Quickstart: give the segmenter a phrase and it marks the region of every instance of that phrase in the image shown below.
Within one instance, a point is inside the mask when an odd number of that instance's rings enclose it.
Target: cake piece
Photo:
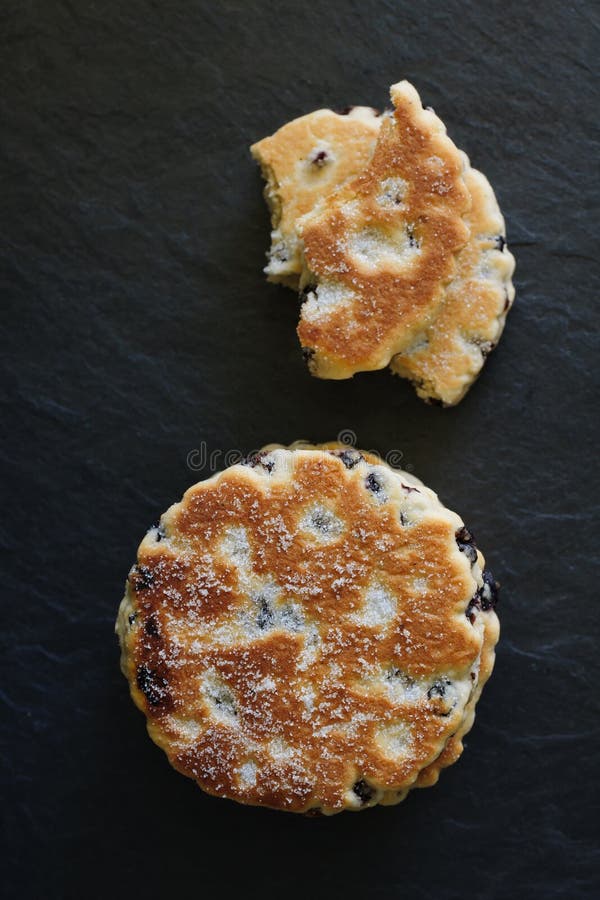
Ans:
[[[487,358],[500,339],[515,293],[511,278],[515,268],[514,258],[507,248],[504,220],[490,184],[482,173],[470,167],[465,155],[465,181],[472,200],[471,208],[465,219],[471,231],[470,239],[458,255],[456,274],[446,287],[444,300],[436,317],[411,346],[392,360],[392,372],[411,380],[422,399],[448,406],[459,403],[479,374]]]
[[[130,574],[117,622],[124,671],[134,700],[147,717],[149,732],[176,769],[194,779],[204,791],[244,803],[314,815],[400,802],[410,789],[435,782],[440,770],[461,755],[463,734],[471,727],[476,700],[491,670],[498,629],[495,611],[496,585],[462,520],[443,506],[435,494],[410,474],[390,468],[373,455],[338,445],[295,445],[289,448],[275,446],[190,488],[145,536]]]
[[[429,402],[452,405],[460,401],[480,372],[487,357],[499,340],[515,294],[511,279],[514,268],[514,258],[507,248],[504,222],[491,186],[483,174],[471,167],[467,155],[462,153],[463,177],[472,205],[463,220],[470,230],[469,238],[456,257],[456,272],[445,287],[440,307],[427,326],[418,331],[407,348],[391,360],[391,371],[411,380],[420,397]],[[294,165],[293,143],[290,139],[302,122],[303,133],[311,133],[312,120],[319,122],[319,139],[332,159],[338,160],[351,151],[345,141],[352,140],[353,162],[371,158],[374,141],[383,120],[362,106],[349,114],[357,116],[365,127],[351,130],[339,127],[339,115],[320,110],[282,127],[276,134],[258,143],[253,149],[264,147],[271,160],[280,159],[279,170],[285,173],[285,190],[278,189],[278,181],[260,153],[254,154],[261,160],[267,182],[266,193],[280,220],[285,222],[286,246],[295,250],[285,254],[288,261],[293,258],[294,272],[280,278],[291,287],[297,287],[297,277],[301,265],[302,243],[298,235],[298,225],[303,211],[307,212],[321,201],[325,204],[329,195],[315,188],[315,180],[306,177],[304,166]],[[349,179],[350,169],[330,166],[327,189],[331,194]],[[316,144],[312,144],[313,158],[317,158]],[[309,348],[305,351],[309,361],[312,355]],[[305,298],[312,292],[305,290],[301,297]]]

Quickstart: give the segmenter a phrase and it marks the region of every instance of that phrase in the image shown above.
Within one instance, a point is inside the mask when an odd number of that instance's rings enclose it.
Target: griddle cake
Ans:
[[[122,664],[135,703],[146,713],[150,735],[177,769],[195,780],[207,792],[246,803],[311,814],[326,814],[401,801],[410,788],[435,781],[440,769],[460,755],[460,735],[470,727],[474,702],[489,671],[497,631],[489,629],[495,598],[493,578],[482,572],[483,560],[459,517],[442,506],[436,495],[407,473],[391,469],[374,456],[336,445],[296,445],[288,449],[275,446],[190,488],[142,540],[116,623],[122,647]]]
[[[511,279],[515,261],[507,247],[504,221],[491,186],[483,174],[471,166],[466,154],[461,154],[463,161],[463,178],[471,200],[471,207],[464,220],[470,231],[469,240],[457,254],[455,274],[445,287],[442,303],[429,325],[416,334],[410,346],[391,360],[392,372],[411,380],[421,398],[451,406],[460,401],[480,372],[487,357],[499,340],[515,294]],[[287,124],[251,149],[260,162],[266,179],[265,193],[273,212],[273,220],[282,223],[274,233],[268,272],[283,271],[285,276],[269,274],[270,280],[279,280],[297,289],[302,257],[302,242],[298,235],[299,219],[355,174],[361,160],[369,162],[382,120],[370,108],[358,107],[348,113],[357,120],[343,128],[344,117],[326,110],[319,110]],[[275,260],[277,246],[285,261]],[[327,176],[322,178],[321,162]],[[325,161],[320,160],[320,153],[325,153]],[[312,292],[304,291],[304,300]]]

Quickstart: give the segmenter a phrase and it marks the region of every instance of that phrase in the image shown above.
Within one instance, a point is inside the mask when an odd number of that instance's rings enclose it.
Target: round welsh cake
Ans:
[[[309,814],[329,814],[401,801],[411,788],[435,783],[441,769],[460,756],[463,735],[472,725],[475,704],[492,669],[499,625],[494,611],[497,587],[462,520],[411,474],[384,465],[376,456],[337,445],[294,445],[290,448],[274,446],[190,488],[142,540],[116,623],[122,650],[121,664],[135,702],[147,717],[149,733],[176,769],[194,779],[208,793],[245,803]]]

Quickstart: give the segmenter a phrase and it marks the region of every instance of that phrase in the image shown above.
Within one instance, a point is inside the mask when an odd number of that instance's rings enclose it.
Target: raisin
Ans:
[[[459,550],[464,553],[468,560],[473,564],[477,561],[477,551],[475,539],[472,533],[464,526],[456,531],[455,537]]]
[[[154,614],[152,614],[146,620],[144,624],[144,630],[147,635],[154,637],[158,637],[159,633],[159,629],[158,622]]]
[[[331,519],[321,513],[317,512],[312,515],[310,519],[310,525],[316,530],[324,534],[329,534],[331,523]]]
[[[151,526],[147,533],[149,534],[152,532],[154,533],[156,542],[160,542],[166,535],[164,530],[160,522]]]
[[[354,784],[352,789],[355,795],[360,799],[362,803],[368,803],[375,795],[375,791],[371,785],[369,785],[367,781],[361,779]]]
[[[259,612],[257,618],[257,624],[260,630],[264,630],[273,625],[273,613],[267,600],[261,597],[259,600]]]
[[[420,245],[418,240],[415,236],[413,227],[409,225],[406,228],[406,232],[408,239],[410,248],[418,248]]]
[[[488,570],[483,571],[483,583],[482,587],[478,588],[474,595],[469,602],[466,612],[466,615],[473,625],[475,619],[475,609],[480,609],[483,611],[488,611],[495,608],[498,601],[500,584],[494,580],[492,573]]]
[[[137,666],[136,680],[138,688],[144,695],[148,703],[152,706],[159,706],[168,698],[167,681],[155,671],[144,664]]]
[[[315,350],[311,348],[307,347],[302,347],[302,354],[303,358],[306,363],[310,363],[315,355]]]
[[[337,450],[331,451],[333,455],[337,456],[342,462],[347,469],[353,469],[365,457],[358,451],[353,449],[341,450],[343,451]]]
[[[498,602],[500,585],[494,578],[492,574],[488,569],[483,572],[483,586],[480,590],[481,605],[482,611],[487,611],[495,608]]]
[[[387,681],[392,681],[399,680],[405,688],[409,688],[414,687],[415,683],[414,679],[395,666],[392,666],[387,672],[385,676]]]
[[[368,490],[374,493],[379,493],[382,489],[382,484],[374,473],[369,473],[365,480],[365,485]]]
[[[132,570],[129,576],[130,583],[136,592],[142,591],[150,588],[154,582],[154,574],[147,566],[141,565],[135,565]]]
[[[451,684],[450,680],[446,678],[442,679],[439,679],[434,682],[427,692],[428,699],[432,699],[434,697],[444,698],[445,696],[447,687]]]
[[[329,154],[324,150],[320,150],[311,158],[311,163],[319,168],[324,166],[329,158]]]
[[[496,243],[497,249],[502,252],[506,246],[506,240],[503,235],[499,234],[494,239]]]
[[[268,451],[263,451],[248,457],[242,461],[242,464],[252,468],[259,466],[263,468],[269,473],[271,473],[275,465],[273,460],[265,459],[268,455]]]
[[[137,618],[137,614],[135,611],[134,613],[130,613],[128,617],[128,622],[130,626],[133,626]]]

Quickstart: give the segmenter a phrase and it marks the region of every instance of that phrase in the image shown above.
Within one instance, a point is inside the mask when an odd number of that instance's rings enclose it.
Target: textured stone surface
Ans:
[[[598,250],[595,230],[598,86],[598,16],[591,3],[508,3],[294,2],[8,2],[2,5],[2,199],[0,204],[5,512],[2,525],[4,618],[2,666],[6,896],[68,898],[277,895],[292,885],[307,895],[437,898],[590,897],[598,893],[597,806],[598,688],[595,551]],[[207,469],[191,471],[185,460],[193,448],[250,450],[270,440],[333,439],[343,427],[357,432],[360,445],[399,454],[474,529],[503,588],[499,658],[462,760],[432,790],[416,793],[400,807],[326,821],[297,819],[207,798],[171,768],[147,738],[120,674],[113,622],[127,571],[144,530]],[[338,384],[311,380],[298,353],[295,301],[260,275],[269,234],[259,175],[247,146],[288,119],[322,105],[385,104],[389,83],[409,77],[497,190],[517,263],[517,300],[500,347],[466,400],[456,409],[427,408],[408,386],[383,371]]]

